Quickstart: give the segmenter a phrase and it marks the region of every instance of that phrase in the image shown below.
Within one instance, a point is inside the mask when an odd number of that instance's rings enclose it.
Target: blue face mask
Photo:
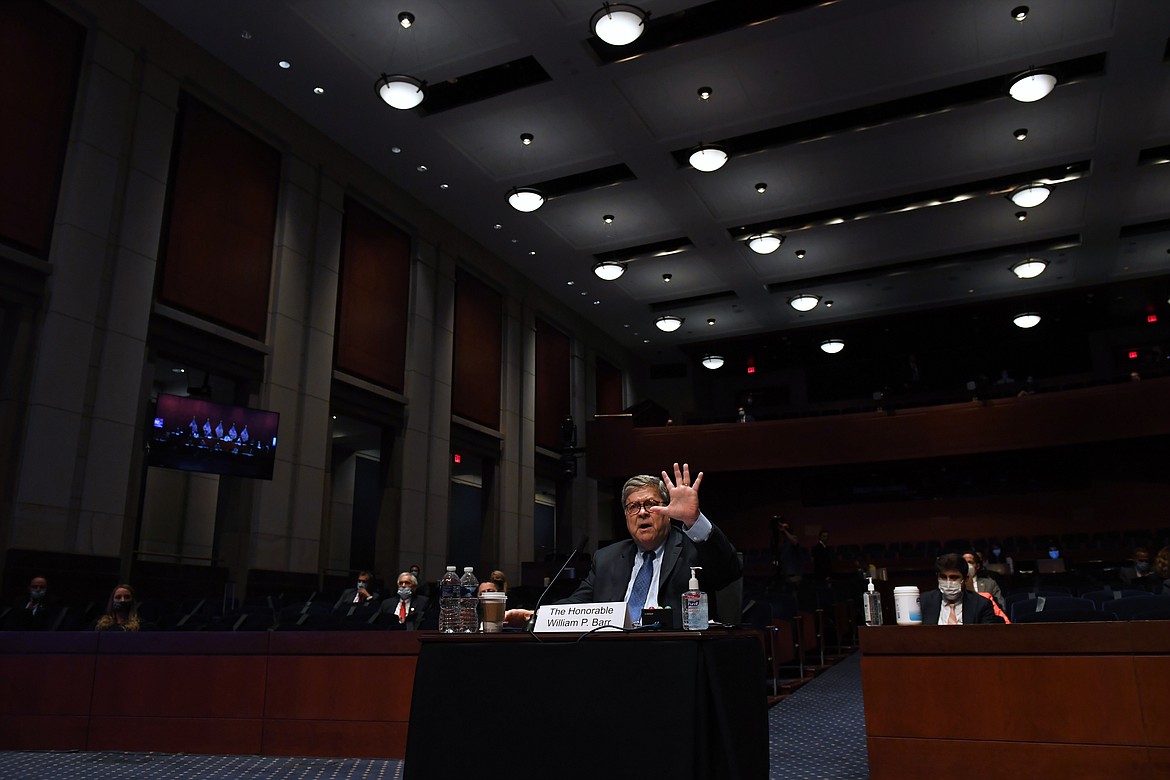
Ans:
[[[1150,566],[1149,561],[1135,561],[1135,569],[1140,572],[1144,572],[1149,570]]]
[[[1060,552],[1057,550],[1049,550],[1048,553],[1051,559],[1060,559]]]
[[[998,556],[1000,555],[1002,551],[1001,548],[993,548],[992,551],[993,555]]]

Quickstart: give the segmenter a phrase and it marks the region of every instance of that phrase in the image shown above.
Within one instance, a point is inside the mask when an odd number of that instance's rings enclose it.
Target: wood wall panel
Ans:
[[[996,400],[985,405],[963,404],[904,410],[892,415],[865,413],[753,423],[636,428],[628,418],[610,418],[589,424],[589,477],[620,477],[637,471],[640,464],[689,460],[711,471],[750,471],[906,460],[1121,440],[1170,434],[1170,378]]]
[[[268,718],[349,721],[354,719],[356,705],[362,719],[372,721],[408,721],[416,658],[400,656],[331,655],[327,656],[274,656],[269,659],[265,713]],[[370,696],[370,684],[375,678],[378,682],[378,697]]]
[[[226,712],[237,718],[260,718],[264,713],[264,687],[266,660],[264,656],[209,655],[205,656],[116,655],[99,657],[94,681],[92,715],[99,716],[203,717],[222,717]]]
[[[47,258],[70,130],[86,30],[44,2],[6,2],[0,3],[0,72],[8,75],[0,81],[0,106],[4,107],[5,118],[0,124],[0,238],[40,257]]]
[[[87,737],[90,721],[89,716],[21,714],[23,715],[0,715],[0,750],[85,750],[87,746]]]
[[[864,697],[875,705],[865,710],[868,736],[938,737],[939,724],[953,721],[965,739],[1066,743],[1132,744],[1142,729],[1142,715],[1130,657],[1122,656],[1069,657],[1058,655],[1031,656],[993,657],[966,656],[961,661],[963,679],[976,681],[987,691],[1028,691],[1025,701],[1014,699],[1012,706],[995,708],[994,717],[961,717],[962,688],[957,687],[952,695],[940,696],[937,686],[920,684],[924,681],[954,679],[958,662],[947,655],[876,658],[867,656],[863,661]],[[1076,706],[1053,706],[1070,698],[1075,690]],[[1088,712],[1109,712],[1108,719],[1085,717]]]
[[[259,754],[262,746],[262,721],[258,719],[223,717],[213,718],[161,717],[102,717],[94,716],[91,720],[87,750],[100,751],[225,754],[230,755]]]
[[[939,626],[862,628],[859,634],[870,778],[937,778],[940,766],[978,766],[987,777],[1070,777],[1081,778],[1162,777],[1167,764],[1165,691],[1170,687],[1170,644],[1164,641],[1170,630],[1164,622],[1120,622],[949,627]],[[966,705],[972,685],[981,691],[981,708],[972,717]]]
[[[1139,691],[1141,712],[1145,721],[1149,744],[1170,748],[1170,695],[1170,656],[1135,656],[1136,682]],[[1170,643],[1164,646],[1163,652],[1170,652]]]
[[[88,655],[4,655],[0,660],[0,714],[17,716],[21,714],[53,716],[88,715],[95,671],[95,657]]]
[[[1073,778],[1077,780],[1115,780],[1128,777],[1152,777],[1146,748],[1102,745],[1071,745],[1063,744],[1041,745],[942,739],[901,739],[872,737],[867,740],[870,780],[935,780],[947,774],[949,767],[976,767],[975,775],[985,778]],[[952,712],[951,722],[958,731],[970,720],[956,707]],[[1081,717],[1093,719],[1086,711]]]
[[[502,353],[502,330],[503,300],[500,294],[460,268],[456,273],[455,320],[452,391],[452,414],[498,431],[500,424]]]
[[[571,413],[571,358],[569,337],[544,321],[537,319],[535,338],[535,396],[534,411],[535,445],[559,452],[562,447],[560,428],[562,421]]]
[[[265,338],[280,176],[281,160],[279,152],[191,96],[181,96],[159,267],[158,300],[257,339]]]
[[[409,300],[411,237],[354,200],[346,199],[337,308],[335,364],[338,369],[399,392],[404,390],[404,382]]]
[[[598,358],[596,362],[596,414],[616,414],[623,411],[623,379],[621,370],[604,359]]]
[[[402,722],[382,722],[319,720],[295,720],[265,719],[262,753],[269,755],[345,756],[355,758],[402,758],[405,754],[409,709]]]

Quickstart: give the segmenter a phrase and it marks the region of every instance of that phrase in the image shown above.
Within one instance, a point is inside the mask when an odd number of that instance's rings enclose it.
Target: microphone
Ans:
[[[537,611],[547,595],[577,553],[585,547],[589,540],[589,535],[583,535],[554,577],[550,581],[548,585],[537,601],[533,609],[533,616],[526,627],[527,631],[531,632],[535,624],[535,616]]]

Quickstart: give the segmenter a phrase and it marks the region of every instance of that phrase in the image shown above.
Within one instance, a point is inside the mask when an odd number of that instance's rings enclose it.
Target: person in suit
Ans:
[[[819,535],[817,543],[813,546],[811,553],[813,564],[813,576],[815,580],[822,581],[832,578],[832,552],[828,546],[829,532],[823,529]]]
[[[334,613],[344,613],[356,607],[365,607],[370,605],[379,598],[379,594],[372,589],[373,574],[368,571],[361,571],[358,575],[356,587],[344,590],[334,606]]]
[[[1004,623],[1003,619],[995,614],[991,600],[963,587],[968,574],[968,565],[961,555],[947,552],[936,560],[936,569],[939,585],[938,589],[927,591],[920,596],[923,625],[961,625],[981,623]]]
[[[5,617],[3,629],[8,630],[49,630],[55,627],[62,610],[59,604],[48,592],[48,580],[42,576],[34,576],[29,583],[27,596],[21,599]]]
[[[965,587],[977,593],[987,594],[994,600],[1001,611],[1006,609],[1006,603],[1002,591],[997,582],[984,571],[982,555],[977,551],[964,552],[962,556],[968,565],[968,579]]]
[[[1142,580],[1153,574],[1149,551],[1143,547],[1139,547],[1134,550],[1132,558],[1132,565],[1120,568],[1118,573],[1123,583],[1128,587],[1138,588],[1143,585]]]
[[[667,606],[681,611],[681,594],[688,589],[691,566],[702,566],[699,576],[701,589],[710,594],[724,587],[742,575],[742,568],[734,547],[723,533],[699,511],[698,491],[703,475],[701,471],[692,481],[688,464],[674,463],[674,480],[664,471],[661,478],[649,475],[632,476],[623,486],[622,503],[627,529],[631,538],[602,548],[594,555],[590,569],[576,591],[558,604],[625,601],[633,621],[640,621],[643,607]],[[508,612],[509,623],[530,619],[533,611],[516,609]],[[710,599],[711,619],[717,620],[715,599]]]
[[[418,580],[410,571],[404,571],[397,576],[397,599],[384,598],[381,609],[384,615],[392,616],[387,619],[391,628],[400,627],[406,630],[415,630],[419,629],[424,619],[430,601],[426,596],[418,595]]]

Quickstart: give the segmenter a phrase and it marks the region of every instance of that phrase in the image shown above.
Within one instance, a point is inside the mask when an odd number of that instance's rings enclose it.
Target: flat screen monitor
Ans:
[[[265,479],[272,479],[277,439],[279,414],[275,412],[213,402],[207,399],[160,394],[157,400],[148,439],[148,465],[183,470]]]

